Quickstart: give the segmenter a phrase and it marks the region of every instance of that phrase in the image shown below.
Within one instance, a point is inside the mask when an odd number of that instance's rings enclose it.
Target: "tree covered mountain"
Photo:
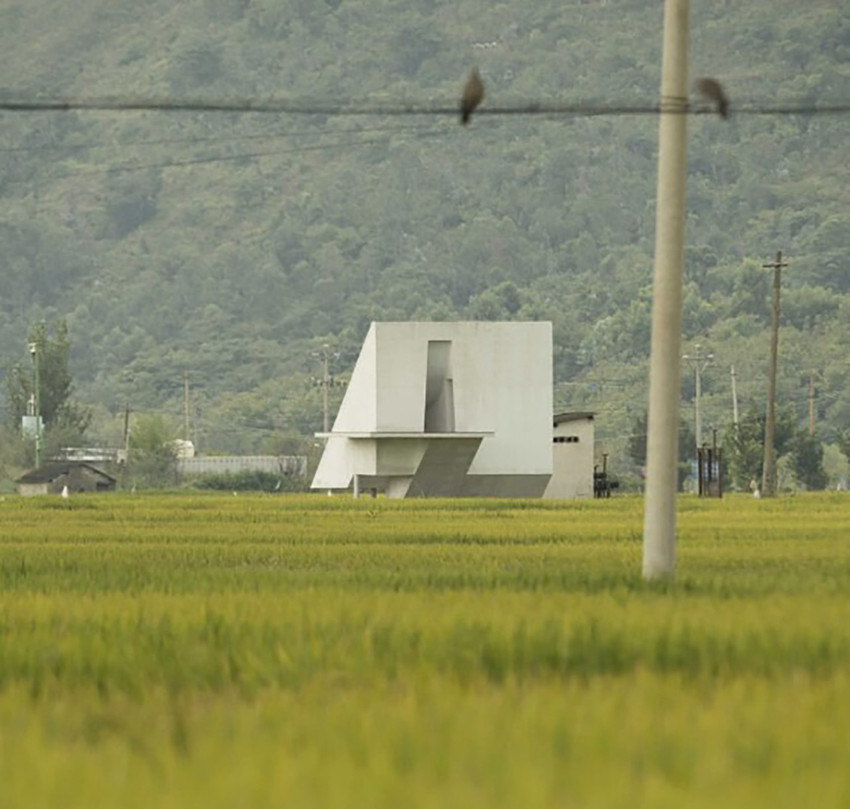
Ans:
[[[618,470],[633,422],[645,409],[655,205],[656,116],[476,116],[466,129],[453,117],[77,111],[0,114],[0,366],[27,361],[26,336],[33,323],[67,320],[77,396],[93,408],[92,439],[113,441],[125,404],[137,412],[181,413],[184,372],[191,383],[194,431],[202,450],[270,450],[286,435],[308,435],[321,426],[320,349],[331,345],[337,374],[350,368],[371,319],[545,319],[554,321],[558,407],[598,410],[598,437]],[[658,0],[456,0],[193,0],[165,2],[27,0],[0,8],[0,97],[288,98],[319,107],[354,102],[456,105],[467,72],[477,63],[487,85],[486,105],[554,102],[655,103],[658,91],[663,3]],[[736,106],[850,102],[850,17],[836,0],[756,0],[746,3],[692,2],[690,74],[718,76],[733,100],[730,123],[711,115],[691,117],[684,327],[686,346],[699,343],[716,357],[703,376],[703,424],[724,429],[731,419],[730,366],[735,364],[741,406],[764,400],[770,306],[769,262],[780,248],[791,264],[784,278],[779,399],[806,418],[810,375],[814,375],[820,436],[833,443],[850,424],[849,160],[847,115],[734,115]],[[686,418],[695,386],[683,369]]]

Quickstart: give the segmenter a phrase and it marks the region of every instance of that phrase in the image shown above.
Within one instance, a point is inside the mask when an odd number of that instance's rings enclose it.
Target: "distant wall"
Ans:
[[[48,485],[47,481],[42,483],[17,483],[17,489],[18,493],[23,496],[29,496],[44,495],[48,493]]]
[[[306,476],[307,472],[307,456],[203,456],[191,458],[177,459],[177,467],[178,473],[185,476],[208,474],[232,473],[248,471],[257,471],[283,475]]]

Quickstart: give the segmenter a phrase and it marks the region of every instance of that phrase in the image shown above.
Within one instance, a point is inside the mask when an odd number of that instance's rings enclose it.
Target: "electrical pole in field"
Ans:
[[[774,270],[773,284],[772,328],[771,333],[770,359],[768,379],[767,409],[766,414],[762,490],[762,496],[774,496],[776,488],[775,457],[774,445],[775,437],[775,408],[778,355],[778,343],[779,313],[781,278],[781,268],[789,266],[782,262],[782,252],[778,251],[775,262],[761,265],[765,268]]]
[[[126,488],[129,477],[129,454],[130,432],[130,415],[131,411],[129,403],[126,403],[124,411],[123,433],[122,440],[123,455],[122,478],[122,488]]]
[[[736,375],[734,365],[730,365],[731,381],[731,387],[733,411],[733,428],[737,430],[739,419],[738,401],[737,397],[736,380]]]
[[[339,384],[330,373],[329,363],[332,358],[339,358],[339,352],[331,352],[329,344],[323,344],[320,356],[322,363],[322,375],[320,379],[313,381],[322,388],[323,433],[328,433],[330,429],[329,394],[329,389]]]
[[[701,375],[709,363],[713,361],[714,355],[710,353],[703,355],[700,350],[701,346],[697,343],[695,346],[695,354],[687,355],[683,355],[682,359],[689,362],[693,365],[695,373],[695,434],[697,451],[702,445],[701,400]]]
[[[189,378],[188,371],[183,371],[183,439],[187,441],[190,440],[190,413],[189,390]]]
[[[675,536],[679,410],[681,394],[680,347],[681,343],[682,275],[685,218],[686,158],[688,0],[665,0],[661,89],[656,217],[656,226],[647,442],[647,476],[646,480],[642,570],[644,578],[650,580],[673,576],[675,564]]]
[[[124,416],[122,446],[124,453],[125,465],[127,462],[129,451],[129,447],[130,431],[129,427],[130,421],[130,412],[131,412],[129,403],[125,404]]]
[[[40,375],[38,343],[34,341],[29,343],[29,349],[34,365],[34,405],[35,427],[35,465],[37,469],[40,466],[42,445],[42,434],[40,408]]]
[[[814,380],[814,373],[812,370],[809,377],[808,405],[809,419],[809,434],[812,438],[815,436],[816,408],[815,409],[816,396]]]
[[[322,348],[323,368],[323,372],[321,384],[323,391],[323,432],[327,433],[329,430],[329,387],[331,382],[329,372],[329,346],[325,343]]]

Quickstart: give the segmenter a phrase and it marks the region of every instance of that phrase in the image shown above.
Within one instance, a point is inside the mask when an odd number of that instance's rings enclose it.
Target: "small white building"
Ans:
[[[482,496],[541,497],[552,473],[552,325],[547,322],[401,322],[397,323],[371,323],[331,433],[322,436],[328,441],[311,486],[316,489],[365,491],[378,489],[391,497]]]
[[[590,412],[557,413],[553,420],[553,473],[543,496],[547,498],[559,499],[576,498],[594,498],[594,414]]]

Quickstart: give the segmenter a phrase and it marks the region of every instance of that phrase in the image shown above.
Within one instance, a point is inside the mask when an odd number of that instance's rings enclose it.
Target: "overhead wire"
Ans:
[[[66,177],[133,172],[154,169],[167,169],[242,160],[307,152],[364,147],[385,144],[395,131],[388,129],[384,135],[360,139],[349,139],[336,143],[309,144],[283,149],[264,150],[167,161],[161,162],[117,165],[91,169],[87,168],[75,169],[54,175],[52,179],[61,179]],[[421,127],[417,127],[419,138],[431,138],[447,134],[447,130]],[[6,184],[23,182],[13,180]],[[340,132],[335,134],[349,134]]]
[[[314,151],[320,151],[381,144],[387,141],[386,136],[357,140],[348,140],[343,142],[330,144],[313,144],[283,149],[246,152],[156,163],[146,163],[134,165],[121,165],[98,169],[85,169],[69,172],[68,175],[103,174],[118,172],[126,172],[162,168],[167,169],[212,163],[223,162]],[[438,132],[422,133],[421,137],[428,137],[442,134]]]
[[[64,97],[37,99],[0,98],[0,111],[24,113],[68,111],[118,112],[123,111],[206,112],[298,115],[303,116],[458,116],[458,105],[406,103],[327,101],[280,99],[210,99],[103,96],[99,97]],[[586,117],[603,116],[678,114],[695,115],[717,115],[716,106],[703,103],[608,103],[595,101],[563,102],[554,101],[485,106],[476,111],[476,116],[518,116],[553,115]],[[807,103],[765,104],[750,102],[736,103],[729,111],[734,115],[813,115],[850,113],[850,103],[845,102],[820,105]]]
[[[260,133],[235,134],[204,137],[182,137],[132,140],[117,140],[113,142],[97,142],[62,144],[48,144],[44,143],[19,146],[0,147],[0,153],[11,153],[49,151],[71,151],[97,149],[124,149],[129,146],[142,147],[157,145],[193,145],[203,143],[220,143],[250,140],[268,140],[293,137],[315,137],[318,133],[315,127],[313,129],[292,131],[282,130]],[[382,126],[324,131],[319,134],[328,135],[392,134],[419,131],[432,128],[434,124],[415,124],[400,126]]]

